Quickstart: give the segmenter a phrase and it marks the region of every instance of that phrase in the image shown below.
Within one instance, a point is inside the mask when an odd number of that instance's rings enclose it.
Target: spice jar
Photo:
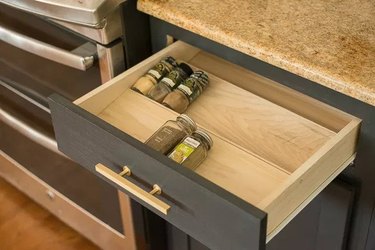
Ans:
[[[173,91],[166,96],[163,101],[162,104],[166,106],[171,109],[175,110],[176,112],[180,113],[184,112],[187,108],[203,91],[207,86],[209,81],[207,74],[202,71],[196,71]]]
[[[169,56],[163,59],[146,73],[146,74],[139,78],[136,82],[131,88],[133,90],[144,95],[148,94],[151,88],[155,86],[159,80],[170,72],[173,68],[177,66],[177,63],[174,58]]]
[[[176,121],[170,120],[168,121],[149,138],[145,143],[157,151],[163,154],[168,154],[186,135],[190,135],[194,131],[196,130],[196,125],[194,121],[188,116],[184,114],[182,114],[176,118]]]
[[[171,159],[183,165],[183,166],[194,170],[198,167],[207,156],[208,152],[211,148],[213,144],[212,138],[204,131],[200,129],[198,129],[191,135],[186,136],[182,142],[176,146],[173,150],[168,156]]]
[[[184,63],[181,63],[170,72],[156,85],[151,89],[147,96],[152,99],[160,103],[164,100],[165,96],[171,92],[171,91],[177,87],[187,78],[193,73],[193,71],[190,67],[190,66]]]

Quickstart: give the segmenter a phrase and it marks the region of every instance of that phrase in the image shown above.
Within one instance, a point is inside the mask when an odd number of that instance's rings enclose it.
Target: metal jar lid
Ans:
[[[193,78],[197,79],[199,82],[202,88],[205,89],[208,85],[209,81],[209,77],[208,76],[204,71],[198,70],[199,71],[195,71],[191,76]]]
[[[185,72],[187,77],[189,77],[193,72],[193,71],[189,65],[184,63],[180,63],[178,66]]]
[[[166,63],[170,65],[170,67],[171,65],[170,70],[173,70],[171,69],[178,66],[178,64],[175,59],[175,58],[172,57],[172,56],[168,56],[164,58],[161,61]]]
[[[180,114],[177,118],[176,120],[181,120],[185,121],[191,128],[193,132],[194,131],[197,129],[197,126],[193,119],[191,119],[188,115],[184,114]]]
[[[207,132],[203,130],[198,128],[196,131],[194,131],[193,135],[196,134],[200,136],[201,137],[206,140],[207,144],[210,147],[207,149],[211,149],[213,145],[213,141],[211,137]]]

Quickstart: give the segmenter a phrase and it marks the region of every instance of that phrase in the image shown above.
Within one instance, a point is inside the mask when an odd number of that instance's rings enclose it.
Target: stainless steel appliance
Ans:
[[[58,151],[54,135],[47,99],[52,93],[59,93],[67,98],[73,100],[97,87],[125,69],[124,43],[120,8],[123,1],[104,0],[100,1],[18,1],[0,0],[0,176],[5,178],[70,225],[103,248],[115,249],[128,247],[134,244],[134,238],[124,236],[132,235],[133,230],[129,210],[120,209],[129,205],[128,197],[122,197],[117,190],[83,168]]]
[[[18,31],[16,26],[11,27],[5,24],[0,25],[0,40],[18,48],[70,67],[85,71],[97,63],[99,64],[100,73],[102,82],[106,82],[125,69],[123,42],[123,30],[121,11],[121,5],[125,0],[95,0],[91,1],[65,0],[61,1],[49,0],[37,1],[13,0],[0,0],[2,7],[6,5],[29,13],[38,15],[48,20],[54,24],[84,37],[89,40],[70,49],[63,48]]]

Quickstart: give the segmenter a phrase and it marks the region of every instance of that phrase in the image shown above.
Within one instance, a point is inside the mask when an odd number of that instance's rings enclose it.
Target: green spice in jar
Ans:
[[[181,114],[181,115],[177,117],[176,121],[170,120],[168,121],[151,136],[145,143],[157,151],[165,155],[169,153],[185,136],[190,135],[196,130],[196,125],[194,121],[190,117],[185,114]]]
[[[148,93],[151,89],[151,88],[155,86],[159,80],[169,73],[173,68],[177,66],[177,63],[174,58],[169,56],[163,59],[146,73],[146,74],[139,78],[136,82],[131,88],[133,90],[144,95],[148,94]]]
[[[159,83],[151,89],[147,96],[152,99],[160,103],[164,100],[165,96],[170,93],[170,92],[181,84],[184,80],[190,76],[193,72],[189,65],[185,64],[186,63],[181,63],[170,72],[165,77],[161,79]]]
[[[196,71],[173,91],[166,96],[163,101],[162,104],[179,113],[183,113],[187,108],[203,91],[207,86],[209,81],[208,77],[206,73],[202,71]]]
[[[178,144],[168,156],[168,157],[176,162],[181,164],[185,167],[189,168],[193,170],[197,168],[207,156],[208,152],[211,148],[213,144],[212,138],[208,134],[208,133],[200,129],[198,129],[191,135],[186,136],[182,142]]]

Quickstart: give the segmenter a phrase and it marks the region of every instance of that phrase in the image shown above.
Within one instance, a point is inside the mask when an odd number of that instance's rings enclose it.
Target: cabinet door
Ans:
[[[346,249],[348,226],[349,226],[354,194],[354,189],[350,186],[339,181],[336,181],[331,184],[292,221],[273,239],[267,245],[267,250],[289,250],[293,249],[316,250],[333,250]]]
[[[354,191],[352,187],[339,181],[336,181],[330,185],[312,202],[297,216],[273,239],[267,245],[267,250],[297,250],[301,249],[308,250],[333,250],[346,249],[347,230],[350,222],[350,217],[353,200]],[[206,250],[210,249],[171,225],[167,226],[168,250]],[[371,242],[368,250],[374,250],[374,241],[371,249]],[[375,234],[375,225],[373,222],[373,231]]]
[[[371,224],[369,233],[367,239],[367,245],[366,250],[375,250],[375,204],[374,202],[374,207],[373,211]]]
[[[177,228],[170,224],[167,224],[166,230],[167,236],[167,242],[168,250],[209,250],[209,248],[205,246],[196,240]]]

